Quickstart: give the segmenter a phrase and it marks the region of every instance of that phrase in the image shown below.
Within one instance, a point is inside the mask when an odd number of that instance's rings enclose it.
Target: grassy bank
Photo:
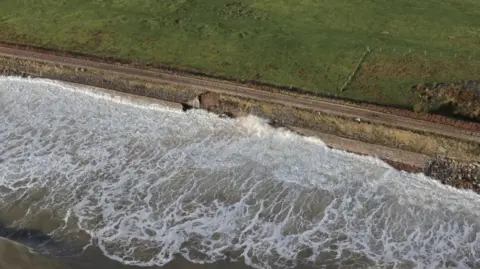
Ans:
[[[258,1],[250,0],[234,1],[214,0],[130,1],[120,0],[98,1],[60,0],[56,1],[4,0],[0,10],[0,41],[37,45],[43,47],[117,58],[149,64],[188,68],[215,75],[298,87],[311,91],[378,103],[412,108],[421,99],[409,89],[414,84],[434,82],[446,82],[478,78],[480,71],[479,53],[480,39],[480,1],[447,1],[378,0],[368,1],[334,0],[313,1],[273,0]]]

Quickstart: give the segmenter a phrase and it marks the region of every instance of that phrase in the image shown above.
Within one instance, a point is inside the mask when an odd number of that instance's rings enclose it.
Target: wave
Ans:
[[[422,175],[397,171],[381,160],[330,149],[321,140],[301,136],[285,130],[273,129],[260,119],[252,116],[236,119],[222,119],[203,111],[189,111],[185,113],[158,105],[138,103],[126,98],[119,98],[87,88],[48,80],[8,77],[0,79],[0,120],[5,126],[0,133],[0,212],[9,218],[11,225],[20,227],[48,222],[43,229],[54,237],[74,239],[81,246],[97,245],[107,257],[125,264],[144,266],[165,265],[178,254],[195,263],[209,263],[224,259],[241,260],[255,268],[291,268],[303,264],[322,267],[357,268],[372,266],[379,268],[480,268],[480,201],[475,193],[445,186]]]

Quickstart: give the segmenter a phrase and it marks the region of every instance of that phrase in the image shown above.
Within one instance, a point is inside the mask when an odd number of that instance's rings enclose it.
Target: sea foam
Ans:
[[[260,119],[252,116],[236,119],[223,119],[203,111],[189,111],[185,113],[154,104],[142,104],[124,97],[117,97],[88,88],[48,80],[0,77],[0,212],[14,227],[34,226],[47,215],[49,232],[56,238],[74,238],[81,245],[99,247],[106,256],[126,264],[145,266],[167,264],[178,254],[195,263],[211,263],[222,259],[241,260],[255,268],[291,268],[303,263],[323,268],[480,268],[480,200],[476,194],[442,185],[422,175],[398,171],[377,159],[330,149],[320,140],[301,136],[288,131],[273,129]]]

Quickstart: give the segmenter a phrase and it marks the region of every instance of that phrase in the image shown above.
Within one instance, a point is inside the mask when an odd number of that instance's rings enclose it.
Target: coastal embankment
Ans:
[[[449,125],[375,111],[323,99],[290,93],[265,91],[225,81],[180,75],[159,70],[142,69],[131,66],[107,63],[37,52],[0,47],[0,74],[39,77],[92,86],[97,90],[109,91],[113,95],[139,99],[145,102],[160,102],[165,105],[183,109],[200,108],[223,116],[236,117],[252,114],[265,119],[273,126],[288,129],[304,135],[319,137],[330,147],[359,154],[375,156],[387,162],[396,168],[410,172],[422,172],[452,186],[471,189],[480,192],[480,167],[476,164],[480,159],[480,132],[476,131],[473,122],[471,128],[460,128]]]

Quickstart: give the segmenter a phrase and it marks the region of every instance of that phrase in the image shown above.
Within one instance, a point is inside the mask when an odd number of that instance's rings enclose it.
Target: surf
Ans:
[[[423,175],[398,171],[378,159],[330,149],[321,140],[301,136],[285,130],[274,129],[260,119],[252,116],[236,119],[223,119],[203,111],[180,111],[97,92],[93,89],[49,80],[9,77],[0,79],[0,121],[4,127],[0,131],[0,211],[12,228],[43,224],[43,231],[59,240],[67,239],[82,248],[97,247],[109,258],[129,265],[148,266],[163,266],[179,255],[194,263],[211,263],[221,260],[242,261],[255,268],[293,268],[300,265],[348,268],[353,264],[383,268],[474,268],[480,265],[480,201],[475,193],[445,186]]]

